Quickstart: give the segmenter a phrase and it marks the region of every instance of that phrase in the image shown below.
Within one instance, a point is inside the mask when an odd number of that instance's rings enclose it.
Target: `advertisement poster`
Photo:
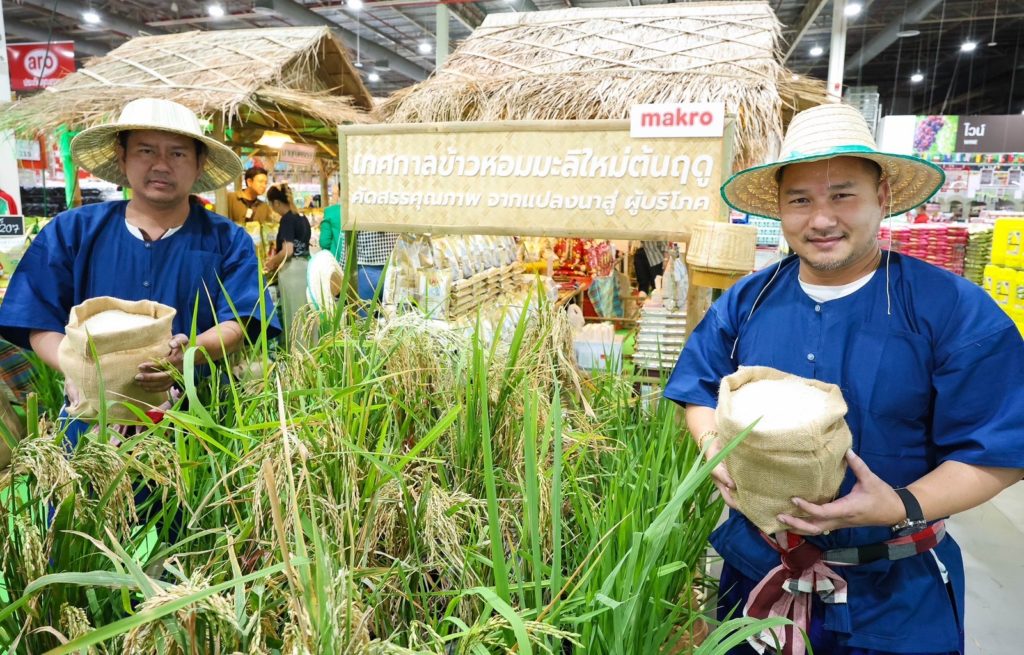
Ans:
[[[41,89],[54,85],[63,77],[75,71],[74,50],[74,43],[70,41],[56,41],[51,43],[31,43],[7,45],[6,49],[8,58],[11,89],[17,91],[28,91]]]
[[[916,121],[913,145],[914,152],[922,156],[950,154],[956,152],[957,139],[959,126],[959,116],[917,116]]]

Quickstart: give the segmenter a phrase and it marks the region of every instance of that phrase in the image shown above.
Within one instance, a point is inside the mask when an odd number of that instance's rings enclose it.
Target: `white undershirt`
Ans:
[[[142,232],[138,227],[131,224],[125,219],[126,226],[131,235],[140,240],[146,241],[146,239]],[[176,227],[168,229],[158,240],[164,239],[169,237],[181,229],[185,225],[183,224]]]
[[[848,284],[835,286],[816,285],[807,283],[800,279],[799,283],[804,292],[812,299],[817,302],[821,303],[845,297],[854,293],[866,285],[875,273],[873,269],[871,272],[860,278]]]

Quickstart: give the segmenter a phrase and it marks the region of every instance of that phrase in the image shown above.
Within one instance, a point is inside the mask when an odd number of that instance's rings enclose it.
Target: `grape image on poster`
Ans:
[[[958,116],[917,116],[913,145],[915,153],[923,155],[951,154],[955,151],[958,127]]]

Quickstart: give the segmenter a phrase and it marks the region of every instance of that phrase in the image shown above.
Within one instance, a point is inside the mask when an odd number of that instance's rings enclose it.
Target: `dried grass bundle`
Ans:
[[[45,91],[6,106],[0,112],[0,129],[13,129],[28,133],[46,133],[64,125],[77,129],[105,122],[118,114],[125,103],[140,97],[155,97],[179,102],[204,117],[222,117],[226,126],[242,124],[249,114],[266,115],[269,111],[310,116],[329,126],[350,122],[366,122],[365,109],[372,107],[372,100],[342,46],[325,26],[265,29],[201,31],[133,38],[104,57],[91,59],[85,68],[73,73]]]
[[[793,96],[795,86],[780,87],[780,82],[790,77],[779,57],[780,24],[766,2],[698,2],[684,4],[621,8],[577,9],[531,13],[492,14],[449,58],[444,69],[426,81],[398,93],[377,107],[377,116],[386,123],[465,121],[627,119],[634,104],[721,101],[737,117],[734,168],[744,168],[764,161],[782,137],[784,95]]]

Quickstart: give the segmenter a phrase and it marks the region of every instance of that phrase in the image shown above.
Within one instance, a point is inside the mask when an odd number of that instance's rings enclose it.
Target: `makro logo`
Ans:
[[[638,138],[679,137],[715,137],[722,136],[724,132],[724,103],[674,103],[664,104],[639,105],[631,108],[631,136]]]
[[[45,78],[50,76],[57,72],[59,65],[59,59],[46,48],[37,48],[28,52],[24,57],[23,63],[25,71],[35,78]]]
[[[677,107],[675,112],[670,111],[666,112],[650,111],[640,112],[641,127],[656,127],[693,126],[697,125],[710,126],[715,118],[711,111],[686,111],[681,107]]]

